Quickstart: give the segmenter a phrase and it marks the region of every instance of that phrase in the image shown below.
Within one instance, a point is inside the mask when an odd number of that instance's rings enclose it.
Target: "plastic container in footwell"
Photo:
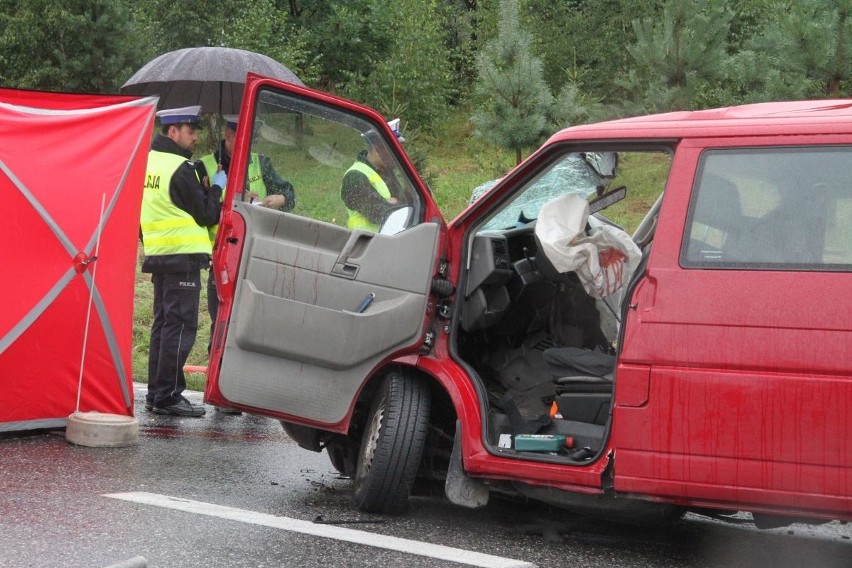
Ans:
[[[557,435],[517,434],[514,439],[514,450],[519,451],[548,452],[557,452],[563,449],[573,447],[573,439],[568,435]]]

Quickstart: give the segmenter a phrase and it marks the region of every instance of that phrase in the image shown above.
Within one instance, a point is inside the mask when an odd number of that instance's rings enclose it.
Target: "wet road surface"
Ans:
[[[276,421],[249,415],[229,416],[209,410],[203,419],[158,416],[143,410],[144,390],[136,392],[140,437],[138,445],[127,448],[88,448],[67,444],[62,431],[0,437],[0,567],[103,567],[144,556],[147,567],[378,566],[433,567],[445,566],[722,567],[789,567],[810,566],[846,568],[852,566],[852,526],[833,523],[815,528],[801,525],[761,532],[745,519],[742,525],[726,525],[696,516],[665,527],[630,527],[588,520],[535,504],[522,504],[496,498],[483,510],[467,510],[452,506],[440,496],[414,498],[408,515],[391,517],[362,514],[353,508],[351,481],[340,477],[324,455],[301,450],[286,436]],[[199,393],[189,397],[200,403]]]

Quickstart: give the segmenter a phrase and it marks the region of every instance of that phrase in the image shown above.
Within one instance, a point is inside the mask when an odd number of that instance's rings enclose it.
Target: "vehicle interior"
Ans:
[[[458,356],[475,371],[488,398],[487,444],[497,453],[582,464],[593,460],[606,443],[612,401],[615,365],[624,293],[643,255],[650,247],[669,166],[669,155],[664,151],[620,151],[597,149],[593,152],[572,152],[564,154],[512,196],[496,212],[473,230],[468,253],[460,323],[456,343]],[[632,212],[638,210],[647,212],[643,217]]]

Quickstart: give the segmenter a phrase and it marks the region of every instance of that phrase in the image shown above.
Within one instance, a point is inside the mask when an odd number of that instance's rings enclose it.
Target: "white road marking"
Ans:
[[[434,544],[378,534],[341,527],[314,523],[309,521],[277,516],[236,508],[145,492],[128,492],[124,493],[103,494],[105,497],[177,510],[290,531],[320,537],[333,539],[447,561],[485,568],[535,568],[534,564],[517,560]]]

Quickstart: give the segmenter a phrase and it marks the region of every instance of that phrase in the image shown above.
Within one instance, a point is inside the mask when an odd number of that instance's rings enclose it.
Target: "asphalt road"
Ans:
[[[353,508],[351,482],[335,473],[326,456],[299,449],[273,420],[248,415],[230,416],[211,411],[202,419],[157,416],[144,411],[137,389],[137,415],[140,427],[139,445],[127,448],[88,448],[68,444],[62,431],[0,437],[0,567],[181,567],[376,566],[441,567],[445,566],[672,567],[852,567],[852,526],[833,523],[818,527],[798,526],[759,532],[745,517],[741,525],[725,525],[694,515],[667,527],[623,526],[588,520],[535,504],[521,504],[497,498],[482,510],[467,510],[451,506],[442,496],[415,498],[407,516],[389,517],[362,514]]]

